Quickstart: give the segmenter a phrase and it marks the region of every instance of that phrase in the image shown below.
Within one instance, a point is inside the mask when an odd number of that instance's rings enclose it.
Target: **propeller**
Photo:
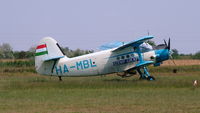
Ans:
[[[173,63],[176,67],[177,66],[172,55],[171,46],[171,42],[169,37],[168,43],[168,45],[164,39],[164,43],[165,43],[167,49],[168,49],[170,53],[169,52],[170,59]],[[177,73],[177,69],[175,67],[173,70],[173,73]]]
[[[173,58],[171,48],[171,41],[169,37],[168,44],[164,38],[164,42],[165,48],[169,50],[169,55],[170,59],[173,63],[176,67],[177,66]],[[173,71],[173,73],[177,73],[177,69],[174,68]]]
[[[170,44],[171,42],[169,37],[168,44],[167,43],[165,39],[164,40],[164,44],[165,42],[166,49],[170,50],[171,49],[170,45],[172,44]]]
[[[172,55],[170,55],[170,61],[171,59],[173,63],[176,67],[177,66]]]
[[[176,67],[177,66],[171,54],[170,55],[170,59],[173,63]],[[177,73],[178,69],[176,68],[174,68],[173,71],[173,73]]]

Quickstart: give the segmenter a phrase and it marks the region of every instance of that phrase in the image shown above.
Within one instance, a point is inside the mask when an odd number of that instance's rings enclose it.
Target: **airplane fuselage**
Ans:
[[[50,61],[45,65],[53,65],[53,67],[52,68],[44,69],[42,74],[58,76],[91,76],[100,75],[118,72],[124,72],[124,71],[134,67],[139,61],[138,55],[134,50],[134,49],[130,47],[128,48],[127,48],[122,51],[114,53],[112,51],[113,49],[106,50],[85,55],[77,57],[71,58],[66,57],[66,56],[56,61]],[[143,53],[144,60],[150,60],[151,55],[152,56],[155,56],[155,52],[153,51],[148,51],[150,52]],[[46,67],[48,66],[43,66]]]
[[[164,41],[166,43],[155,47],[157,48],[153,50],[153,47],[144,42],[154,37],[152,36],[146,36],[141,38],[134,41],[127,43],[120,43],[120,45],[115,45],[116,43],[109,45],[105,45],[101,47],[106,48],[106,50],[89,54],[76,57],[72,58],[68,58],[62,50],[57,41],[50,37],[46,37],[41,40],[36,48],[35,57],[35,66],[36,70],[39,74],[53,76],[58,76],[61,81],[61,77],[65,77],[88,76],[92,76],[103,75],[113,73],[123,72],[123,74],[116,74],[122,77],[128,77],[135,74],[135,70],[140,75],[140,79],[155,80],[155,78],[149,74],[147,66],[153,64],[154,66],[158,66],[164,61],[169,59],[170,53],[170,38],[168,44]]]

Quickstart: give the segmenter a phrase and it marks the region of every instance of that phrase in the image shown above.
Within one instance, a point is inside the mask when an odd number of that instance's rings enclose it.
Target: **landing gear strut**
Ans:
[[[145,79],[151,81],[156,79],[152,76],[150,76],[150,75],[147,68],[144,66],[145,67],[138,68],[137,71],[140,75],[140,79],[142,80]]]
[[[62,80],[61,76],[57,76],[59,77],[59,81],[63,81]]]

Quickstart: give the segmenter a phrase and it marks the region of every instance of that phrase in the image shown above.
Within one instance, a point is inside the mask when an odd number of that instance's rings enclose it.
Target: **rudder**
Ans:
[[[57,41],[50,37],[46,37],[41,40],[40,41],[37,47],[36,46],[35,59],[35,67],[37,72],[41,74],[50,74],[51,71],[50,71],[53,65],[53,61],[54,61],[61,58],[65,57],[65,55],[61,49],[58,43],[57,42]],[[47,68],[47,66],[49,67],[51,68]]]

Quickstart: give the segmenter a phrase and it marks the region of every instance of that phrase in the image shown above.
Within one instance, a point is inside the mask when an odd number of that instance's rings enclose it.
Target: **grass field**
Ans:
[[[194,88],[192,85],[193,80],[200,80],[200,66],[189,66],[169,67],[167,66],[154,68],[150,67],[151,74],[156,77],[156,81],[138,80],[138,76],[127,78],[121,78],[112,74],[104,77],[83,77],[73,78],[69,77],[63,78],[63,82],[59,82],[57,77],[50,77],[38,75],[32,71],[34,67],[17,67],[5,66],[0,69],[0,113],[135,113],[143,112],[146,113],[200,113],[200,88]],[[178,68],[178,73],[172,73],[172,68]]]
[[[66,78],[61,82],[58,81],[58,78],[54,77],[47,77],[29,73],[7,73],[0,76],[0,112],[5,113],[45,113],[49,112],[53,113],[57,112],[58,113],[72,112],[79,113],[85,112],[94,113],[122,113],[143,112],[152,113],[156,112],[163,113],[195,113],[200,112],[200,88],[193,88],[192,81],[196,79],[200,81],[200,72],[196,72],[194,73],[181,73],[177,74],[159,73],[153,73],[157,79],[156,81],[139,81],[138,77],[134,77],[123,79],[113,75],[108,76],[104,77],[70,78]],[[162,74],[162,76],[158,75]]]

